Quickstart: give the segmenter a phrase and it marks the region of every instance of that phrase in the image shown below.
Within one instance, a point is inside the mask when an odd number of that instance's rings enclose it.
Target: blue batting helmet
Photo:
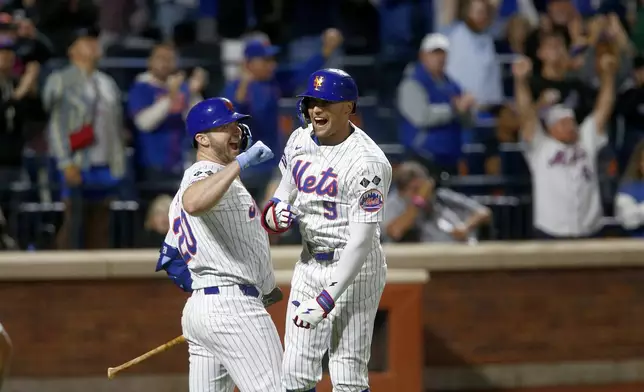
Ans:
[[[189,137],[193,139],[193,145],[195,145],[194,139],[197,134],[207,132],[213,129],[230,123],[240,121],[252,117],[245,114],[237,113],[231,101],[226,98],[219,97],[217,98],[210,98],[202,101],[193,106],[188,113],[186,119],[186,131]],[[250,128],[244,124],[241,124],[242,138],[240,145],[240,150],[243,151],[251,144],[252,138],[250,132]]]
[[[356,84],[352,77],[343,70],[328,68],[314,72],[309,78],[307,85],[307,89],[304,93],[297,95],[300,99],[298,103],[299,115],[305,125],[308,118],[306,103],[307,98],[318,99],[333,102],[356,102],[358,99],[358,89]]]

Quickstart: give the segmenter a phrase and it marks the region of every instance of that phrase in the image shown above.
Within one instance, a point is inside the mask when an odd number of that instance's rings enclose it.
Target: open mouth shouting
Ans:
[[[313,120],[314,125],[318,127],[323,127],[328,124],[328,119],[323,117],[314,117]]]
[[[230,141],[228,144],[231,149],[235,151],[239,151],[240,143],[240,141],[238,140],[236,141]]]

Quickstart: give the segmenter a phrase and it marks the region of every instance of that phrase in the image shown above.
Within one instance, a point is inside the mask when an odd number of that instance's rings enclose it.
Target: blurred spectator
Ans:
[[[12,358],[13,350],[12,343],[8,333],[0,323],[0,390],[2,387],[3,383],[6,379],[9,373],[10,363]]]
[[[243,1],[216,1],[217,34],[220,38],[221,52],[221,61],[224,66],[225,79],[229,81],[240,77],[238,64],[243,61],[245,41],[256,38],[260,39],[255,33],[263,31],[261,39],[273,42],[279,34],[281,28],[280,13],[275,8],[278,2],[262,0],[245,0]]]
[[[531,62],[526,58],[519,59],[513,66],[513,73],[515,77],[515,96],[521,120],[521,137],[525,145],[524,155],[532,173],[535,236],[542,239],[555,238],[582,238],[597,235],[601,228],[601,219],[603,215],[598,178],[598,153],[607,143],[606,126],[611,115],[615,98],[614,77],[616,62],[612,56],[606,55],[601,60],[601,87],[593,112],[578,126],[573,111],[562,105],[556,105],[548,109],[545,114],[546,129],[544,130],[537,114],[537,109],[533,102],[528,81],[531,70]]]
[[[96,68],[100,55],[97,37],[86,32],[75,40],[69,51],[70,65],[50,75],[44,89],[43,100],[50,113],[50,120],[48,128],[49,146],[57,164],[62,183],[61,196],[65,203],[65,218],[57,239],[57,246],[65,249],[73,237],[75,242],[80,235],[71,225],[82,220],[86,249],[107,248],[109,237],[109,199],[116,191],[125,170],[125,152],[122,134],[123,129],[122,106],[119,88],[113,79]],[[76,211],[82,205],[82,211]]]
[[[464,93],[456,82],[445,74],[446,58],[449,59],[453,46],[443,34],[429,34],[423,40],[420,48],[418,61],[409,65],[405,71],[405,76],[399,87],[397,107],[401,115],[400,136],[403,146],[408,150],[411,159],[419,160],[435,174],[446,172],[452,175],[457,174],[459,161],[461,157],[463,123],[467,126],[473,123],[472,113],[475,103],[474,97],[468,93]]]
[[[564,37],[566,45],[566,50],[570,47],[572,40],[572,36],[577,37],[580,32],[580,27],[582,27],[581,19],[576,11],[572,0],[546,0],[547,4],[547,13],[541,16],[539,22],[539,27],[532,32],[528,37],[526,43],[526,53],[531,59],[534,65],[535,72],[539,72],[541,68],[541,63],[537,55],[540,45],[541,37],[545,34],[559,34]]]
[[[285,24],[286,38],[288,45],[288,62],[293,65],[299,65],[304,63],[317,53],[322,43],[322,33],[327,29],[338,26],[340,0],[311,0],[304,2],[296,0],[284,0],[282,6],[282,20]],[[342,55],[337,51],[328,58],[326,66],[332,68],[342,68]]]
[[[633,59],[633,71],[631,77],[625,81],[621,88],[616,108],[624,119],[625,131],[619,160],[621,168],[624,168],[634,148],[644,137],[644,57],[638,56]]]
[[[101,33],[99,39],[102,48],[107,48],[111,45],[123,40],[130,34],[134,35],[142,33],[148,24],[150,10],[148,9],[146,0],[97,0],[99,7],[99,25]]]
[[[452,78],[466,91],[470,92],[475,98],[478,105],[483,107],[502,102],[504,98],[503,94],[500,64],[497,61],[497,56],[493,37],[487,31],[491,21],[491,8],[487,0],[469,0],[465,8],[464,21],[457,23],[447,34],[450,44],[450,54],[447,60],[446,70],[448,75]]]
[[[158,247],[160,243],[163,243],[170,226],[168,218],[170,206],[172,202],[172,197],[164,194],[156,197],[152,202],[147,212],[146,218],[144,226],[144,231],[139,242],[138,246],[144,248],[153,248]]]
[[[526,165],[521,157],[507,156],[501,153],[501,144],[517,143],[520,124],[518,114],[512,106],[507,104],[503,105],[497,105],[490,110],[496,121],[496,131],[492,137],[485,141],[485,151],[486,155],[485,166],[485,173],[489,175],[515,175],[524,174],[521,169]]]
[[[156,24],[160,27],[162,35],[164,41],[170,41],[173,36],[175,27],[181,23],[187,21],[193,21],[195,20],[199,5],[199,0],[154,0],[156,11]]]
[[[7,223],[4,214],[1,208],[0,211],[0,250],[11,251],[15,250],[19,250],[17,242],[9,235],[8,230]],[[2,372],[2,368],[1,364],[2,360],[0,357],[0,379]],[[1,387],[1,379],[0,381],[0,389]]]
[[[246,170],[242,174],[242,180],[255,200],[263,200],[263,195],[281,156],[284,142],[284,137],[279,130],[279,101],[281,97],[295,95],[295,91],[299,85],[305,82],[310,74],[324,66],[326,60],[342,44],[342,35],[337,29],[327,29],[322,36],[322,48],[304,64],[295,68],[276,71],[277,65],[274,57],[279,51],[278,47],[270,45],[269,41],[255,40],[247,41],[244,53],[245,60],[242,65],[241,78],[228,83],[221,95],[231,100],[241,113],[249,113],[252,117],[250,121],[254,140],[261,140],[274,152],[275,158]]]
[[[472,244],[477,242],[477,230],[481,225],[489,222],[492,214],[488,208],[462,194],[440,187],[436,188],[436,184],[422,165],[414,162],[407,162],[400,165],[396,170],[394,181],[395,187],[387,198],[385,220],[383,224],[384,228],[385,239],[396,242],[465,242]]]
[[[26,18],[27,13],[21,10],[14,10],[12,16],[4,12],[0,14],[0,33],[2,36],[15,41],[14,50],[16,54],[16,69],[18,73],[22,73],[27,63],[34,61],[42,65],[48,61],[53,55],[54,47],[50,40],[37,30],[32,19]]]
[[[13,68],[15,60],[15,41],[9,38],[0,36],[0,111],[2,119],[0,123],[0,208],[9,209],[9,188],[12,183],[20,180],[23,173],[22,167],[23,155],[26,139],[25,135],[26,131],[25,122],[43,120],[45,116],[37,89],[37,83],[40,70],[38,63],[34,62],[28,64],[27,69],[20,79],[13,76]]]
[[[509,18],[506,29],[506,36],[508,47],[506,51],[507,53],[525,55],[526,53],[526,42],[528,35],[532,29],[530,22],[524,15],[517,14]]]
[[[93,0],[35,0],[35,7],[37,15],[36,26],[38,30],[48,37],[54,46],[54,52],[56,56],[65,56],[68,47],[74,42],[79,30],[95,28],[98,16],[98,7]]]
[[[202,99],[201,92],[207,83],[205,71],[197,67],[187,82],[182,72],[177,72],[176,52],[172,46],[161,44],[152,49],[148,62],[148,71],[137,76],[128,94],[128,112],[135,126],[135,146],[137,157],[138,178],[143,181],[180,181],[183,174],[185,158],[183,153],[186,145],[184,126],[184,117],[192,106]]]
[[[636,12],[633,18],[633,25],[631,37],[634,45],[638,53],[644,51],[644,0],[637,0]]]
[[[615,201],[615,216],[624,229],[628,231],[631,236],[644,237],[644,141],[640,141],[635,148],[630,160],[617,194]]]
[[[600,84],[599,69],[600,60],[604,54],[610,54],[616,58],[618,68],[615,75],[617,86],[621,85],[630,74],[631,66],[631,48],[629,38],[616,13],[608,15],[599,15],[595,17],[589,22],[588,47],[586,51],[583,67],[580,70],[580,75],[583,81],[597,90]]]
[[[575,111],[577,121],[582,122],[593,109],[595,92],[574,75],[569,73],[569,57],[563,35],[554,32],[542,34],[537,55],[542,64],[540,69],[535,72],[530,81],[530,88],[538,109],[543,109],[556,104],[563,104]]]
[[[490,12],[492,23],[490,31],[495,38],[501,38],[506,30],[509,20],[515,16],[520,15],[525,18],[531,26],[537,26],[539,17],[532,0],[489,0]],[[434,8],[439,15],[439,21],[438,30],[442,31],[459,19],[459,15],[467,5],[467,0],[434,0]]]

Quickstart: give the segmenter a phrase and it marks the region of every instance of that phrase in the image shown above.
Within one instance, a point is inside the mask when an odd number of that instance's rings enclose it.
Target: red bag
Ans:
[[[69,139],[72,152],[74,152],[80,149],[83,149],[93,144],[95,139],[93,125],[91,124],[85,124],[78,130],[69,135]]]

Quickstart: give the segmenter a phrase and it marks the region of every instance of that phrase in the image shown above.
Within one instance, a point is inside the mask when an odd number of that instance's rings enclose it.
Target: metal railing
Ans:
[[[532,238],[532,201],[529,181],[485,176],[464,176],[448,180],[444,185],[456,190],[468,193],[476,200],[491,209],[493,216],[492,224],[481,231],[480,240],[526,240]],[[8,223],[8,232],[20,245],[21,249],[54,249],[56,234],[63,222],[65,205],[62,201],[51,201],[29,200],[24,197],[29,193],[33,195],[45,191],[55,193],[55,187],[48,189],[41,189],[20,187],[14,194],[10,205],[5,212]],[[164,233],[153,233],[145,230],[144,224],[148,210],[152,201],[152,196],[133,199],[118,199],[110,202],[109,227],[109,248],[135,248],[160,246]],[[74,249],[83,248],[82,235],[86,228],[81,214],[83,201],[77,199],[72,202],[72,232],[69,247]],[[173,184],[157,184],[153,189],[142,184],[138,184],[138,191],[147,195],[162,194],[174,195],[178,185]],[[512,189],[512,194],[491,194],[490,189],[498,190]],[[615,225],[614,220],[609,217],[604,220],[607,225]],[[158,237],[158,245],[153,239]]]

